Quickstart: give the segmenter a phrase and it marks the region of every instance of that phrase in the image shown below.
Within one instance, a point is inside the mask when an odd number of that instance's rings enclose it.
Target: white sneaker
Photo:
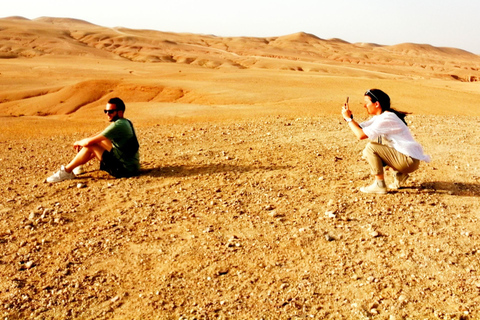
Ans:
[[[85,172],[82,166],[80,165],[73,169],[73,171],[72,171],[76,176],[81,174]]]
[[[361,186],[360,191],[364,193],[379,194],[385,194],[387,193],[387,189],[386,187],[382,187],[378,185],[377,181],[374,182],[374,183],[366,187],[362,187]]]
[[[63,181],[65,180],[74,179],[75,177],[76,176],[72,173],[70,173],[66,172],[64,166],[62,165],[59,171],[58,171],[51,176],[46,179],[46,181],[50,183]]]
[[[404,182],[408,179],[409,175],[404,173],[399,172],[395,172],[394,177],[394,182],[389,185],[389,189],[393,189],[395,190],[399,189]]]

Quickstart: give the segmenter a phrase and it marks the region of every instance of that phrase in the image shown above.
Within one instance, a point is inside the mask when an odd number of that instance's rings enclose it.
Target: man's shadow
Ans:
[[[441,181],[432,181],[430,182],[423,182],[420,186],[410,187],[403,187],[398,190],[402,190],[415,189],[421,191],[435,193],[439,193],[460,196],[471,196],[476,197],[480,196],[480,184],[472,183],[449,182]]]
[[[240,173],[252,171],[271,171],[283,169],[287,169],[289,166],[243,166],[224,164],[210,164],[206,165],[189,165],[167,166],[150,168],[146,167],[141,169],[140,176],[163,177],[182,177],[197,176],[220,173],[233,172]]]

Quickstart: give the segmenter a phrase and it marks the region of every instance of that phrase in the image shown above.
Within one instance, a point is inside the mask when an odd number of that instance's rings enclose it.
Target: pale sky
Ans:
[[[150,29],[168,32],[181,32],[227,36],[275,37],[300,32],[307,32],[324,39],[339,38],[352,43],[363,42],[391,45],[408,42],[432,45],[442,47],[454,47],[480,54],[480,0],[366,0],[362,1],[350,0],[240,0],[236,1],[220,0],[131,0],[127,1],[95,0],[10,0],[3,2],[0,8],[0,17],[18,16],[33,19],[44,16],[74,18],[83,20],[106,27],[123,27],[135,29]]]

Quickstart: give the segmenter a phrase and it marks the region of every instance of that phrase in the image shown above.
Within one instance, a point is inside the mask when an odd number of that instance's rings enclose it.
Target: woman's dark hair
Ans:
[[[116,97],[115,98],[111,98],[108,102],[110,104],[111,104],[115,105],[118,110],[121,111],[125,111],[125,105],[123,101],[120,98]]]
[[[386,93],[379,89],[370,89],[365,92],[365,96],[369,96],[371,99],[372,103],[374,103],[378,101],[382,109],[382,112],[387,111],[393,112],[394,113],[407,125],[406,121],[405,120],[406,115],[410,113],[407,112],[399,111],[392,108],[391,105],[390,98]]]

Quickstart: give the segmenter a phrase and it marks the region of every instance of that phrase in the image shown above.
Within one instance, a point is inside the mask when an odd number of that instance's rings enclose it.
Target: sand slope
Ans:
[[[0,101],[0,114],[22,115],[51,114],[68,114],[97,102],[107,95],[121,95],[116,86],[120,83],[136,92],[135,101],[142,102],[157,101],[150,95],[138,94],[138,80],[143,77],[141,73],[134,75],[135,81],[131,82],[133,70],[149,73],[144,84],[151,87],[164,87],[165,71],[180,72],[182,68],[201,67],[197,72],[206,74],[208,69],[229,72],[246,71],[237,74],[246,81],[256,78],[261,70],[282,71],[295,71],[313,76],[340,76],[349,78],[392,79],[441,79],[473,82],[480,78],[480,56],[453,48],[437,48],[429,45],[407,44],[388,46],[348,43],[339,39],[324,40],[314,35],[302,33],[270,38],[225,38],[206,35],[165,33],[160,31],[119,28],[110,29],[73,19],[43,18],[32,20],[13,17],[0,20],[0,61],[2,65]],[[199,102],[209,104],[228,104],[232,102],[228,97],[216,100],[206,97]],[[184,83],[179,83],[177,74],[172,91],[193,91]],[[223,84],[214,83],[219,89],[214,92],[221,95],[230,88],[222,88]],[[160,99],[165,102],[179,102],[175,94],[170,99],[164,96]],[[206,92],[199,92],[197,98],[185,99],[187,103],[198,103],[198,97]],[[249,99],[243,101],[235,94],[235,102],[250,103]],[[150,82],[156,71],[159,81]],[[17,79],[18,87],[9,81],[12,77]],[[193,76],[189,73],[181,79]],[[29,84],[23,85],[22,80]],[[287,79],[293,76],[288,74]]]

